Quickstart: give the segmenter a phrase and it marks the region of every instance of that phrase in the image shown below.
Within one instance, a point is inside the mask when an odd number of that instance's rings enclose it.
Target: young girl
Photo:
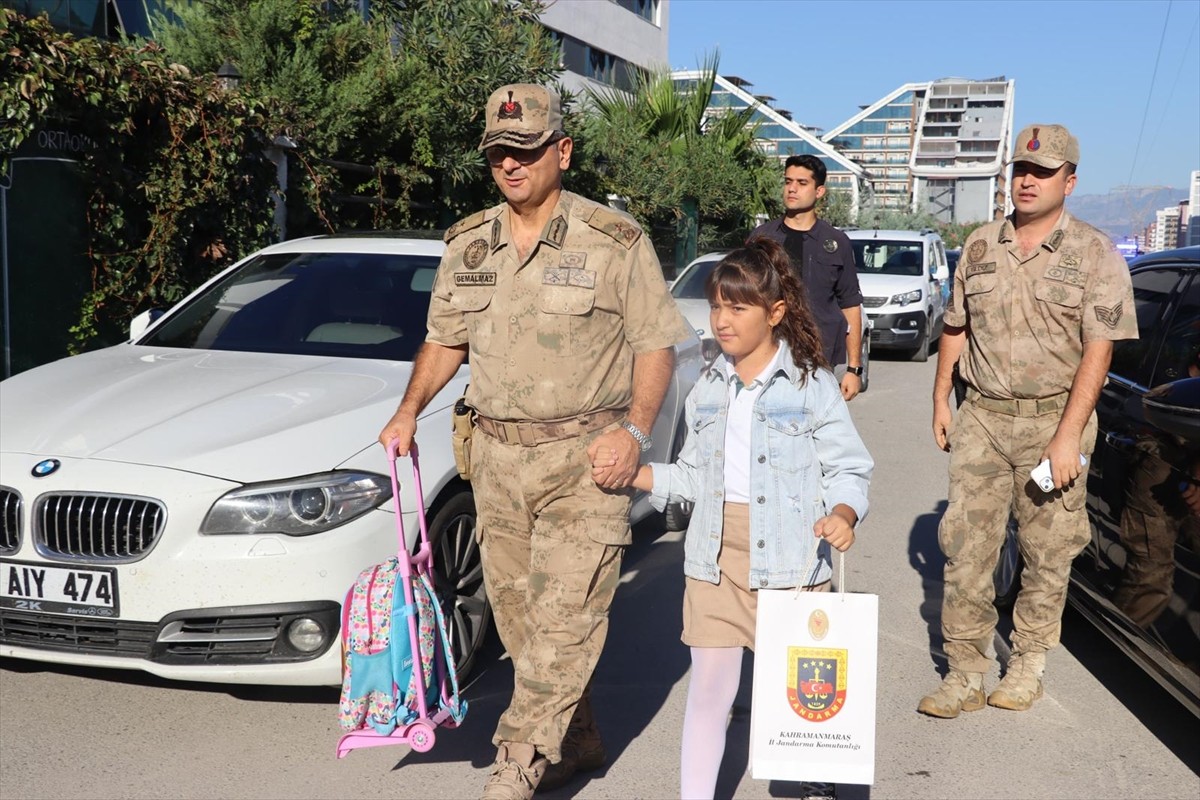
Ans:
[[[758,239],[731,253],[714,268],[706,284],[712,330],[724,353],[703,374],[686,401],[687,438],[675,464],[646,464],[639,469],[633,486],[651,493],[652,505],[661,510],[668,502],[691,501],[695,505],[685,540],[685,588],[682,641],[690,647],[692,664],[682,739],[681,797],[712,799],[724,750],[727,720],[740,682],[742,649],[755,646],[756,589],[803,587],[814,592],[830,590],[830,545],[843,552],[855,542],[854,526],[867,513],[867,494],[873,463],[850,418],[840,388],[823,357],[819,333],[785,250],[773,241]],[[596,452],[597,471],[614,462],[610,452]]]

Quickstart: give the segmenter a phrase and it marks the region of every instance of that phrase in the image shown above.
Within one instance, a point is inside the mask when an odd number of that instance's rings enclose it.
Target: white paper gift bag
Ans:
[[[878,595],[784,590],[758,590],[751,728],[751,772],[754,779],[801,780],[857,784],[873,784],[875,751]]]

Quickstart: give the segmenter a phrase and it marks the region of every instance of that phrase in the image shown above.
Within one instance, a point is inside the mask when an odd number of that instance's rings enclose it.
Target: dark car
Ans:
[[[1092,540],[1073,565],[1069,601],[1196,715],[1200,717],[1200,246],[1141,256],[1130,264],[1140,340],[1116,342],[1108,379],[1096,407],[1099,424],[1096,447],[1089,470],[1087,508],[1092,524]]]

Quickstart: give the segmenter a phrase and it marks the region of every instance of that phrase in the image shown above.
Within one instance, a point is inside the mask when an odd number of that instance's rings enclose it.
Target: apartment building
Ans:
[[[1189,211],[1186,245],[1200,245],[1200,170],[1193,170],[1190,174],[1188,207]]]
[[[578,95],[585,95],[587,89],[615,88],[625,90],[632,88],[634,74],[639,71],[665,69],[668,64],[668,36],[669,0],[550,0],[540,19],[561,46],[564,72],[560,77],[564,88]]]
[[[1178,237],[1180,226],[1180,207],[1178,205],[1157,210],[1152,242],[1150,248],[1153,252],[1173,249],[1181,245]]]
[[[752,84],[739,76],[717,75],[708,108],[710,114],[717,114],[732,110],[755,109],[751,122],[758,124],[757,137],[758,145],[763,152],[777,159],[781,165],[789,156],[809,154],[819,157],[827,168],[827,186],[829,190],[846,192],[850,196],[852,208],[857,211],[866,187],[866,172],[862,166],[821,139],[817,129],[796,122],[788,110],[775,108],[769,105],[775,98],[768,95],[751,93]],[[700,71],[672,71],[672,78],[678,88],[685,91],[701,77]]]
[[[986,221],[1004,215],[1006,204],[1006,164],[1012,132],[1015,82],[1002,76],[983,80],[951,78],[902,85],[825,134],[821,139],[864,167],[876,203],[883,207],[925,212],[944,222]]]

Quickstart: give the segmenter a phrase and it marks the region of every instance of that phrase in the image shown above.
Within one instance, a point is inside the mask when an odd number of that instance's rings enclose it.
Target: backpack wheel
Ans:
[[[410,745],[414,751],[423,753],[429,751],[433,748],[435,740],[435,735],[433,729],[425,723],[419,722],[412,725],[409,730],[407,737]]]

